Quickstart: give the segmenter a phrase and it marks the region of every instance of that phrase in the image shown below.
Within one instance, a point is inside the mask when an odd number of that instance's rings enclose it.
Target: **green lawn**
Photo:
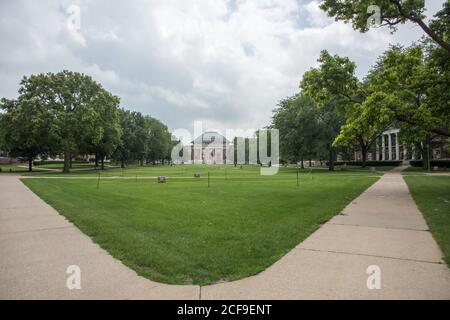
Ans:
[[[8,173],[12,172],[14,173],[21,172],[25,172],[28,170],[27,165],[28,164],[0,164],[0,174],[3,173]]]
[[[40,174],[38,179],[28,178],[21,180],[30,188],[109,252],[141,275],[157,281],[182,284],[205,284],[242,278],[259,272],[271,265],[334,215],[338,213],[353,199],[378,179],[376,174],[364,172],[340,172],[330,173],[325,170],[304,170],[299,173],[299,186],[296,184],[296,168],[283,168],[277,176],[261,177],[257,166],[234,167],[230,165],[202,166],[181,165],[177,166],[136,167],[125,170],[111,169],[102,172],[98,190],[98,172],[77,172],[66,176],[59,174]],[[168,183],[158,184],[153,176],[168,175]],[[201,179],[191,177],[194,172],[201,172]],[[211,172],[210,188],[208,188],[207,172]]]
[[[450,266],[450,177],[446,176],[404,176],[413,197],[420,210],[424,215],[428,225],[434,237],[435,238],[444,254],[446,263]]]
[[[423,167],[413,167],[411,166],[402,171],[404,172],[402,173],[411,174],[419,174],[430,173],[435,173],[450,172],[449,169],[445,168],[441,168],[441,167],[436,170],[432,169],[431,171],[423,169]]]
[[[43,164],[34,166],[34,168],[53,169],[58,169],[62,170],[64,165],[63,163],[47,163]],[[95,165],[92,163],[87,163],[89,162],[83,163],[76,163],[78,162],[72,163],[72,169],[85,168],[95,168]]]

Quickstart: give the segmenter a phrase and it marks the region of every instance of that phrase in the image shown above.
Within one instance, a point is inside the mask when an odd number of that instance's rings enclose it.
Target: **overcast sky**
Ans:
[[[118,1],[103,0],[89,1],[15,1],[0,0],[0,97],[16,98],[19,81],[25,75],[67,69],[88,74],[121,99],[122,107],[148,114],[165,122],[171,130],[178,128],[192,129],[194,120],[204,120],[204,129],[240,128],[245,129],[262,127],[268,124],[273,110],[280,99],[298,92],[298,87],[302,74],[316,64],[316,60],[321,50],[326,49],[332,53],[347,56],[358,64],[358,76],[362,77],[390,43],[408,44],[423,34],[419,28],[412,25],[404,25],[392,36],[386,28],[372,30],[365,35],[353,30],[350,26],[330,19],[319,9],[316,1],[275,0],[271,1],[210,0]],[[80,30],[69,27],[71,4],[80,7]],[[442,0],[427,0],[428,16],[434,14],[442,4]]]

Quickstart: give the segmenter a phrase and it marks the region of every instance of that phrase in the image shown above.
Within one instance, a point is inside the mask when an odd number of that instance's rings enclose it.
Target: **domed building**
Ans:
[[[227,158],[227,151],[230,146],[230,142],[224,136],[219,133],[215,131],[207,131],[192,141],[190,145],[191,151],[191,159],[192,163],[201,164],[199,163],[208,164],[218,164],[225,163]]]

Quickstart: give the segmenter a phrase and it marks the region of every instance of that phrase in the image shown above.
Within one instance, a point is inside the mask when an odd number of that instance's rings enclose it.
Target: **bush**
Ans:
[[[42,160],[40,161],[35,161],[34,160],[33,165],[40,166],[38,165],[55,164],[63,164],[64,162],[64,160],[57,160],[53,161],[49,160]],[[72,164],[79,163],[88,163],[88,161],[84,160],[82,161],[72,161]]]
[[[431,163],[431,167],[435,167],[436,166],[442,168],[450,168],[450,160],[431,160],[430,165]],[[423,160],[411,160],[409,164],[413,167],[423,167]]]
[[[400,165],[403,161],[366,161],[366,166],[368,167],[387,166],[396,166]],[[364,162],[360,161],[337,161],[333,164],[335,164],[335,166],[341,166],[345,164],[351,166],[362,166]],[[326,165],[328,165],[328,162],[326,162]]]

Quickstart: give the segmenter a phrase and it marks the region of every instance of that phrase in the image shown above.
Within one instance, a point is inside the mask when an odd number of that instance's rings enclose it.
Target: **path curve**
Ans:
[[[187,285],[170,285],[159,283],[143,278],[111,256],[27,188],[19,179],[19,175],[0,175],[0,290],[0,299],[228,299],[450,299],[450,271],[442,260],[442,254],[414,202],[400,173],[401,167],[387,173],[345,208],[341,214],[336,216],[274,264],[260,274],[236,281],[205,286]],[[66,285],[67,275],[66,270],[69,265],[78,265],[81,269],[81,290],[69,290]],[[377,266],[381,272],[381,289],[367,289],[368,266]]]

